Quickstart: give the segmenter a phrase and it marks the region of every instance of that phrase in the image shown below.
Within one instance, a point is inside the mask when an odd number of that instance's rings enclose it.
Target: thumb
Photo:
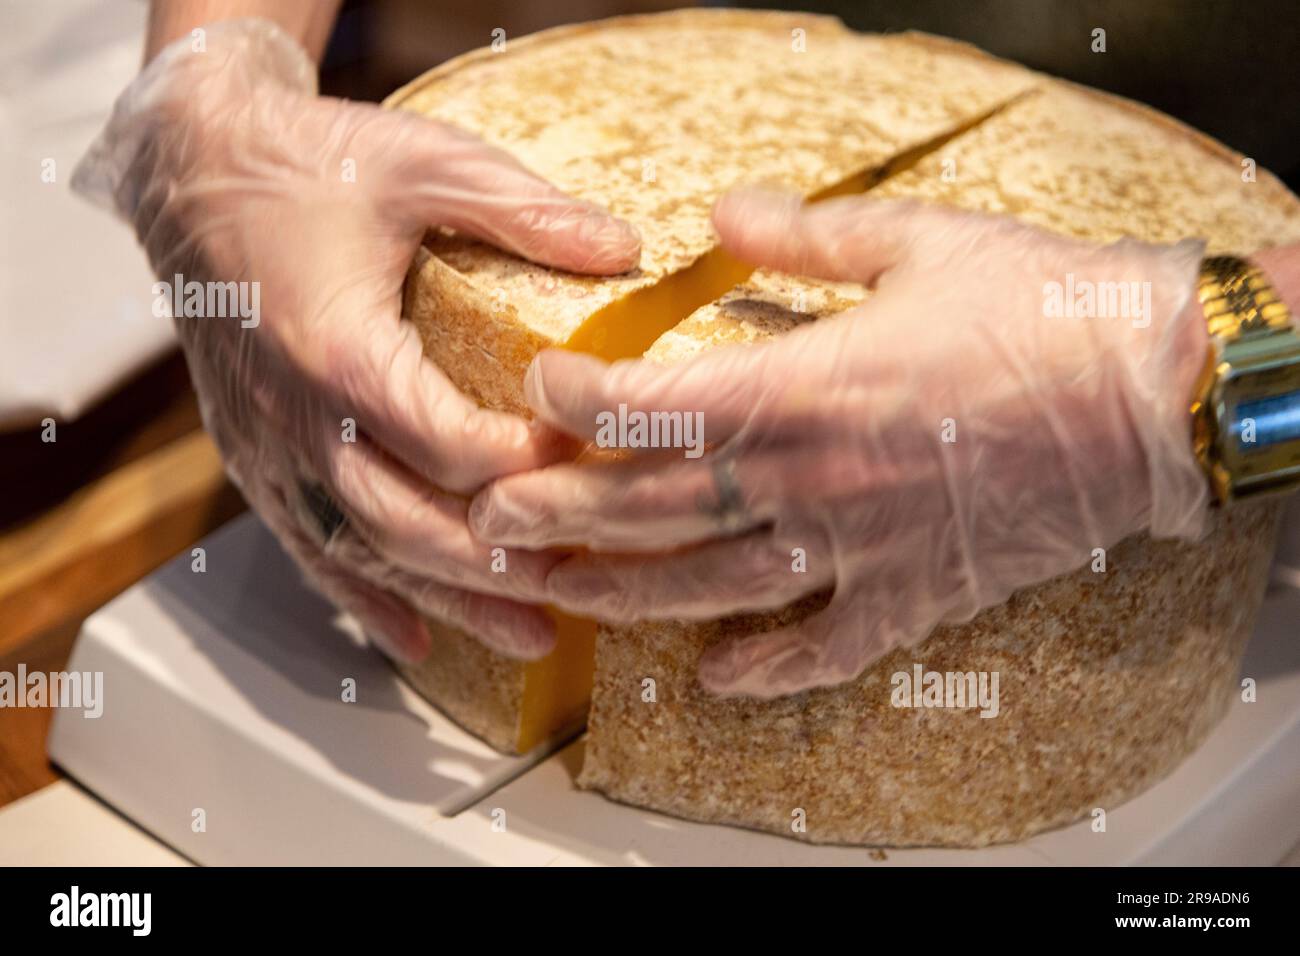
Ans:
[[[418,125],[417,146],[400,161],[406,184],[402,191],[408,212],[419,216],[423,224],[451,227],[538,263],[570,271],[600,275],[618,274],[636,267],[640,257],[640,236],[635,228],[595,204],[569,196],[530,171],[504,151],[455,126],[418,117],[402,116],[401,121]]]
[[[797,194],[751,187],[728,192],[715,205],[712,218],[724,248],[745,262],[791,274],[874,285],[882,274],[906,263],[920,242],[943,236],[971,220],[971,216],[911,201],[874,200],[863,197],[843,197],[806,205]]]

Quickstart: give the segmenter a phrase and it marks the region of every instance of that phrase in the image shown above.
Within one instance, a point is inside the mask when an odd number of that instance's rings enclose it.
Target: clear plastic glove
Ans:
[[[549,573],[549,599],[567,610],[620,623],[647,618],[707,619],[741,611],[779,608],[808,593],[834,587],[829,606],[796,625],[710,648],[701,665],[700,681],[716,693],[774,696],[851,679],[892,648],[916,644],[939,624],[965,621],[1020,588],[1085,564],[1093,553],[1144,527],[1159,536],[1195,537],[1204,527],[1208,490],[1191,450],[1188,404],[1209,344],[1192,295],[1202,246],[1192,241],[1167,248],[1126,241],[1104,248],[1068,240],[1008,220],[907,203],[848,198],[806,207],[788,196],[749,192],[724,197],[713,216],[724,246],[740,258],[782,271],[871,284],[876,290],[860,307],[761,345],[728,347],[675,367],[630,360],[608,366],[590,357],[558,352],[541,354],[530,370],[526,395],[542,420],[580,437],[595,438],[597,414],[618,409],[702,412],[708,451],[696,461],[660,450],[613,462],[564,464],[501,479],[477,495],[470,526],[483,540],[522,547],[587,546]],[[1047,317],[1048,283],[1150,282],[1145,314],[1106,318]],[[807,572],[794,572],[796,547],[807,553]]]
[[[492,571],[491,549],[467,530],[468,495],[492,478],[564,458],[568,442],[517,417],[481,410],[424,357],[416,330],[399,318],[403,277],[427,227],[447,225],[554,267],[604,274],[627,270],[639,259],[639,238],[631,226],[558,192],[500,151],[463,132],[421,117],[315,96],[314,68],[301,48],[266,20],[237,20],[208,26],[205,52],[192,52],[188,38],[165,49],[120,97],[109,124],[75,173],[74,188],[112,207],[133,224],[162,280],[245,282],[261,296],[257,317],[178,317],[175,322],[203,414],[233,480],[320,591],[353,614],[389,653],[410,660],[426,654],[429,640],[417,610],[464,628],[503,653],[530,659],[546,653],[553,641],[553,625],[537,606],[552,556],[508,552],[505,574]]]

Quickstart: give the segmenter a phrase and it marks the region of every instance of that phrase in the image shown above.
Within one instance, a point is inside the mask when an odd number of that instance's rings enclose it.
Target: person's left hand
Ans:
[[[1188,403],[1208,345],[1193,295],[1201,244],[1092,246],[1003,219],[854,197],[806,207],[786,196],[732,194],[714,212],[724,247],[744,259],[787,272],[867,283],[876,290],[859,309],[805,326],[769,344],[724,348],[671,368],[634,360],[605,365],[592,357],[544,352],[529,370],[527,397],[541,419],[576,436],[595,438],[598,414],[618,409],[701,412],[711,450],[695,461],[666,451],[639,452],[624,460],[556,465],[503,478],[480,492],[471,509],[471,528],[484,541],[527,548],[577,544],[589,548],[558,565],[547,578],[548,597],[567,611],[616,622],[653,618],[709,619],[740,611],[781,608],[802,595],[834,586],[830,606],[790,627],[711,648],[701,663],[701,683],[714,692],[773,696],[849,680],[893,647],[917,643],[939,623],[964,621],[1023,587],[1083,565],[1093,552],[1143,528],[1165,536],[1195,536],[1203,527],[1208,489],[1191,450]],[[1135,282],[1131,316],[1052,318],[1046,292],[1069,276],[1074,285]],[[806,553],[806,572],[797,572],[796,548]]]
[[[555,644],[554,623],[538,604],[554,555],[520,552],[495,557],[467,528],[468,497],[494,477],[564,459],[570,443],[518,416],[479,407],[423,352],[420,334],[401,314],[403,280],[428,228],[449,227],[551,267],[606,275],[632,268],[639,259],[640,238],[632,226],[540,179],[512,157],[468,132],[413,114],[315,95],[314,67],[298,43],[266,19],[234,19],[208,25],[201,50],[180,38],[161,52],[119,98],[110,122],[74,173],[73,188],[131,221],[162,283],[153,291],[199,288],[217,308],[173,318],[204,420],[233,482],[318,591],[355,617],[386,654],[407,662],[423,659],[432,647],[424,616],[466,631],[500,654],[527,660],[544,657]],[[221,289],[256,308],[233,317]]]

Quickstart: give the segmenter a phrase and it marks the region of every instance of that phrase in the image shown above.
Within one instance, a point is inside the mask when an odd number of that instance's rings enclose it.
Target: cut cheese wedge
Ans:
[[[640,271],[609,280],[557,275],[458,236],[431,235],[408,278],[405,307],[432,357],[460,388],[491,407],[526,412],[520,388],[526,365],[540,348],[564,345],[615,358],[646,353],[652,361],[681,362],[718,345],[768,340],[800,324],[850,309],[869,295],[862,287],[756,272],[714,251],[707,216],[712,201],[734,183],[769,178],[815,195],[864,189],[1011,215],[1068,234],[1101,242],[1130,234],[1153,242],[1203,235],[1214,250],[1239,251],[1300,239],[1300,203],[1266,172],[1244,184],[1239,156],[1154,112],[1029,73],[932,37],[856,37],[831,20],[804,15],[689,11],[558,30],[454,61],[399,92],[392,104],[456,122],[498,143],[570,192],[602,203],[638,225],[646,242]],[[823,843],[974,846],[1017,839],[1118,805],[1163,776],[1200,742],[1235,699],[1237,665],[1262,597],[1278,510],[1266,503],[1216,512],[1212,536],[1192,546],[1134,536],[1108,550],[1105,575],[1085,569],[1024,590],[965,624],[941,628],[914,651],[898,650],[848,683],[771,701],[712,697],[696,681],[700,654],[711,645],[796,621],[820,607],[818,595],[776,612],[704,622],[654,622],[619,629],[561,620],[559,649],[545,661],[526,665],[498,657],[466,634],[430,621],[435,648],[429,663],[404,671],[444,711],[503,750],[524,749],[580,725],[593,689],[581,783],[624,801],[695,820],[735,824]],[[989,720],[968,709],[894,707],[893,675],[928,672],[1001,675],[1000,714]],[[642,698],[644,679],[655,680],[655,703]]]
[[[563,344],[564,348],[591,354],[609,361],[640,356],[681,320],[743,285],[755,271],[753,266],[740,261],[720,247],[713,246],[681,270],[665,276],[652,285],[640,287],[593,312]],[[977,126],[1014,103],[1014,99],[895,155],[878,167],[857,171],[807,196],[809,202],[862,193],[909,168],[956,137]]]
[[[1034,74],[955,44],[936,44],[919,37],[852,34],[835,19],[811,15],[717,10],[688,10],[557,29],[507,43],[504,53],[481,50],[450,61],[394,94],[385,104],[454,123],[511,152],[525,165],[573,195],[597,202],[636,225],[644,239],[640,268],[621,277],[593,278],[550,271],[463,236],[439,232],[429,235],[408,276],[403,311],[419,330],[427,353],[460,389],[487,407],[528,414],[522,395],[523,375],[534,354],[547,347],[569,347],[610,359],[638,356],[675,323],[748,278],[752,269],[716,249],[709,217],[713,202],[733,185],[764,181],[796,189],[811,197],[859,191],[1032,88]],[[590,623],[560,619],[558,649],[542,663],[522,664],[496,655],[462,632],[430,620],[434,649],[427,662],[403,670],[412,684],[453,718],[501,750],[522,751],[581,725],[590,691],[594,629]]]
[[[476,51],[444,64],[395,93],[386,104],[457,124],[510,152],[527,167],[574,195],[596,202],[636,225],[644,239],[640,268],[612,279],[580,276],[545,269],[467,237],[440,232],[430,234],[408,290],[408,307],[431,309],[440,321],[420,327],[432,358],[486,405],[522,409],[520,368],[541,348],[565,345],[594,349],[601,338],[604,353],[638,354],[650,344],[623,343],[624,326],[646,321],[658,329],[729,289],[737,275],[705,275],[729,266],[706,255],[715,247],[709,212],[716,199],[737,183],[774,182],[814,196],[829,190],[860,188],[901,155],[951,134],[1030,88],[1034,75],[957,45],[936,45],[910,37],[853,34],[834,19],[811,15],[690,9],[551,30],[507,43],[504,52]],[[631,314],[615,304],[673,277],[645,308]]]
[[[595,686],[580,783],[619,800],[693,820],[740,825],[820,843],[975,846],[1015,840],[1114,808],[1162,778],[1198,746],[1230,707],[1240,707],[1238,666],[1266,585],[1277,520],[1276,502],[1215,509],[1208,538],[1193,544],[1134,536],[1107,548],[1104,574],[1090,566],[1025,589],[970,621],[941,628],[916,648],[896,650],[850,682],[775,700],[719,698],[706,693],[696,680],[701,654],[716,643],[792,624],[821,608],[816,596],[777,612],[693,623],[667,621],[598,630]],[[1025,222],[1097,243],[1129,236],[1158,243],[1202,236],[1212,251],[1233,252],[1300,241],[1300,202],[1267,172],[1243,182],[1242,157],[1152,111],[1121,100],[1045,79],[1039,89],[879,186],[872,195],[933,201],[964,209],[1013,215]],[[867,302],[857,321],[872,321],[867,288],[761,272],[660,337],[646,358],[666,364],[688,361],[712,348],[765,341]],[[910,680],[918,668],[927,674],[999,677],[996,715],[975,708],[898,706],[899,675]],[[637,693],[646,676],[655,679],[657,702],[649,707]]]

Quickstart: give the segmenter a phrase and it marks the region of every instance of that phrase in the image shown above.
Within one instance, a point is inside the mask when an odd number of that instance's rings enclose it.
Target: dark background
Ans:
[[[833,13],[857,29],[880,31],[915,29],[956,37],[1033,68],[1142,101],[1178,118],[1242,152],[1287,181],[1293,190],[1300,188],[1300,120],[1296,117],[1300,90],[1300,0],[978,0],[832,0],[818,4],[786,0],[793,8]],[[1105,28],[1107,53],[1092,53],[1092,30]]]
[[[917,29],[967,40],[989,51],[1040,70],[1146,102],[1238,149],[1300,190],[1300,126],[1296,116],[1300,90],[1300,0],[981,0],[784,0],[733,5],[758,8],[774,6],[835,14],[855,29],[877,31]],[[322,88],[339,95],[376,100],[449,56],[489,43],[493,27],[503,27],[511,38],[557,24],[686,5],[668,2],[617,3],[606,0],[484,0],[474,3],[431,0],[353,0],[346,4],[324,65]],[[1092,53],[1092,29],[1105,28],[1107,53]]]

